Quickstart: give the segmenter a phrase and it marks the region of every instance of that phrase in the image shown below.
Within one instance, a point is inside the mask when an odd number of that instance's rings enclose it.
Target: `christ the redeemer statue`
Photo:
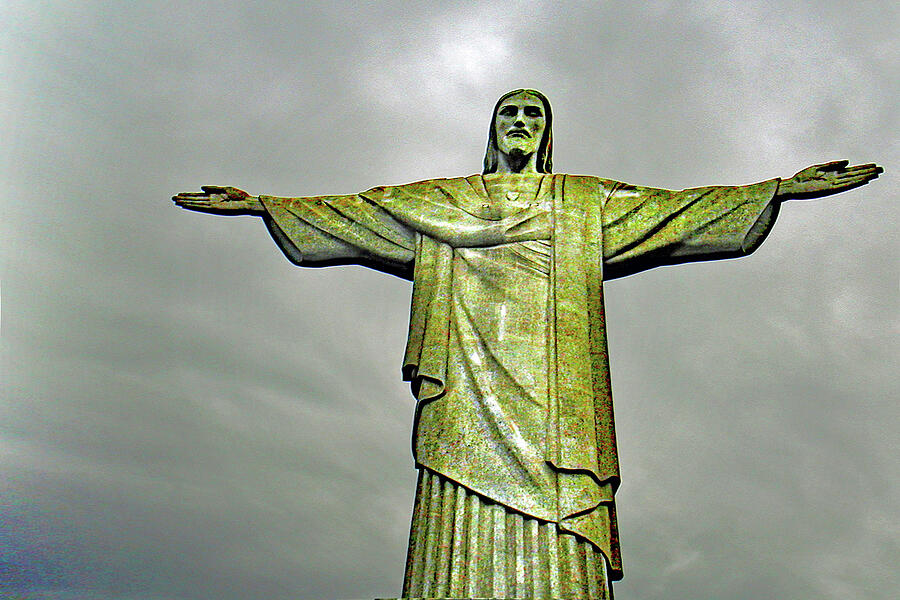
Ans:
[[[402,372],[417,400],[412,449],[419,474],[403,590],[403,597],[460,598],[610,598],[612,581],[622,578],[614,498],[619,479],[603,307],[603,281],[663,265],[737,257],[752,253],[766,237],[784,200],[830,195],[866,184],[883,171],[874,164],[848,167],[846,160],[812,166],[785,180],[775,179],[743,187],[706,187],[675,191],[636,186],[590,176],[551,174],[551,108],[545,96],[534,90],[515,90],[503,96],[493,110],[483,174],[376,188],[358,194],[297,198],[255,197],[233,187],[203,187],[203,192],[175,195],[176,204],[187,209],[222,214],[260,215],[287,258],[300,266],[363,265],[413,281],[410,330]]]

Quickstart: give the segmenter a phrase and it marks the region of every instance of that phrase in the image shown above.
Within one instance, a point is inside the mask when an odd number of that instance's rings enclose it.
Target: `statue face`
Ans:
[[[512,156],[524,156],[532,154],[538,150],[545,129],[545,118],[543,102],[537,97],[524,92],[505,99],[498,108],[496,119],[496,137],[498,150],[502,153]]]

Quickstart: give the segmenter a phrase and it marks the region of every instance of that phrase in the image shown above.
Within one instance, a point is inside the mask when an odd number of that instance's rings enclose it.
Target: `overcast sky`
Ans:
[[[178,210],[168,198],[206,184],[236,185],[255,194],[314,195],[479,172],[493,102],[508,89],[531,86],[546,92],[554,107],[555,169],[668,188],[747,183],[791,174],[810,164],[838,159],[882,164],[887,173],[866,187],[819,201],[787,203],[764,245],[750,258],[659,269],[606,284],[610,348],[623,482],[618,497],[625,579],[616,588],[617,599],[890,599],[900,587],[900,500],[897,183],[900,166],[898,10],[894,2],[440,3],[335,3],[45,2],[31,0],[0,7],[2,201],[2,399],[0,403],[0,595],[50,600],[325,599],[395,596],[400,592],[415,479],[409,443],[414,401],[399,376],[409,309],[410,283],[357,267],[300,270],[283,258],[258,218],[212,216]]]

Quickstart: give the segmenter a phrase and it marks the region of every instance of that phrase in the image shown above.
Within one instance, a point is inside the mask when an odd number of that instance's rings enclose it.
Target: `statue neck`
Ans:
[[[537,153],[514,155],[499,152],[498,157],[497,173],[530,173],[534,174],[538,173],[536,166]]]

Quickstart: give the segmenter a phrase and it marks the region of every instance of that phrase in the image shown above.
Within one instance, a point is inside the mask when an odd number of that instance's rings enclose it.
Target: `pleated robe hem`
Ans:
[[[555,523],[542,521],[510,510],[426,469],[420,469],[412,523],[402,598],[480,598],[539,600],[612,600],[607,561],[602,552],[587,540],[560,530]]]

